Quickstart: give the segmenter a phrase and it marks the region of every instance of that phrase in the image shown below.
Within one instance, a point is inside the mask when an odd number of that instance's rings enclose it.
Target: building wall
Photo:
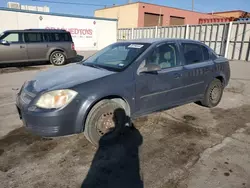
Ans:
[[[0,8],[0,20],[5,20],[3,19],[8,18],[8,22],[0,22],[0,33],[6,30],[23,29],[38,29],[36,28],[45,29],[63,29],[67,30],[71,33],[76,49],[80,51],[85,50],[99,50],[110,44],[111,44],[117,41],[117,21],[97,18],[85,18],[77,17],[72,15],[72,17],[68,16],[63,16],[47,13],[33,13],[25,11],[19,10],[12,11],[14,10],[4,8]]]
[[[152,4],[144,3],[138,3],[139,7],[138,27],[144,27],[144,14],[145,12],[157,14],[162,14],[163,16],[163,26],[167,26],[170,25],[170,16],[183,17],[185,17],[185,24],[198,24],[199,22],[199,18],[218,18],[218,16],[215,16],[207,14],[185,10],[174,8],[156,5]]]
[[[213,15],[225,17],[230,17],[239,18],[242,14],[244,12],[240,11],[234,11],[230,12],[217,12],[213,13]]]
[[[95,17],[111,18],[118,19],[118,28],[130,28],[137,27],[138,19],[138,8],[139,4],[138,3],[134,3],[132,4],[128,4],[123,6],[119,6],[113,7],[97,10],[95,12]]]

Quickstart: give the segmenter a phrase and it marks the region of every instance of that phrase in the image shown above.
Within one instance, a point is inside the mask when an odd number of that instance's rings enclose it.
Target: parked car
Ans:
[[[71,34],[64,30],[57,30],[35,29],[29,29],[25,30],[11,30],[3,32],[0,36],[0,63],[28,62],[43,61],[50,61],[54,65],[58,66],[60,65],[64,65],[68,60],[76,57],[76,53],[72,39]]]
[[[81,63],[58,68],[54,68],[40,73],[30,81],[27,81],[22,87],[17,97],[17,108],[26,128],[39,135],[47,137],[51,137],[67,135],[84,132],[87,139],[94,144],[97,145],[100,138],[111,129],[116,130],[112,118],[115,109],[120,108],[124,109],[126,115],[132,118],[171,108],[193,102],[197,102],[203,106],[211,108],[216,106],[220,102],[224,89],[228,83],[230,76],[230,71],[228,59],[216,55],[214,51],[201,42],[189,40],[167,39],[146,39],[144,40],[139,40],[115,43],[106,47]]]

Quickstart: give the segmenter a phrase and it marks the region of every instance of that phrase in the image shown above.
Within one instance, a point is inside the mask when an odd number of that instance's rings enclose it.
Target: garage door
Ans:
[[[144,27],[156,26],[160,25],[158,26],[162,26],[162,16],[163,18],[162,14],[160,17],[160,14],[144,13]]]
[[[170,16],[170,25],[184,25],[185,23],[185,18],[184,17],[180,17]]]

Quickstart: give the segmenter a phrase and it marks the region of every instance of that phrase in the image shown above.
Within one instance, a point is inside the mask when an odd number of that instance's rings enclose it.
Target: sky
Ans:
[[[58,3],[48,3],[52,1],[55,2],[62,2],[81,3],[112,6],[114,4],[118,5],[125,4],[129,1],[127,0],[70,0],[44,0],[48,2],[39,2],[39,0],[0,0],[0,7],[7,7],[7,2],[11,1],[12,2],[18,2],[24,5],[46,6],[50,6],[50,12],[57,13],[73,14],[77,15],[88,16],[94,16],[94,11],[97,9],[103,8],[104,6],[82,5],[78,5]],[[236,10],[241,10],[250,12],[250,0],[194,0],[194,10],[200,12],[213,12],[217,11]],[[191,10],[192,8],[192,0],[141,0],[142,2],[146,2],[156,4]],[[136,2],[139,0],[132,0],[132,2]]]

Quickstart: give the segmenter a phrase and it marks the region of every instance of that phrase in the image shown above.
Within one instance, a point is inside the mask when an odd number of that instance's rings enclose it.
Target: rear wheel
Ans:
[[[66,57],[63,52],[59,51],[55,51],[51,53],[50,58],[50,63],[56,66],[60,66],[65,64],[66,62]]]
[[[204,99],[200,102],[203,106],[211,108],[217,106],[221,100],[223,93],[223,86],[222,82],[218,79],[214,79],[209,85],[204,96]]]
[[[123,109],[123,107],[119,104],[113,101],[109,100],[103,100],[95,105],[90,111],[87,117],[85,124],[84,134],[87,139],[94,145],[98,145],[100,138],[106,134],[112,131],[119,131],[119,126],[118,128],[115,124],[114,117],[114,113],[116,109]]]

